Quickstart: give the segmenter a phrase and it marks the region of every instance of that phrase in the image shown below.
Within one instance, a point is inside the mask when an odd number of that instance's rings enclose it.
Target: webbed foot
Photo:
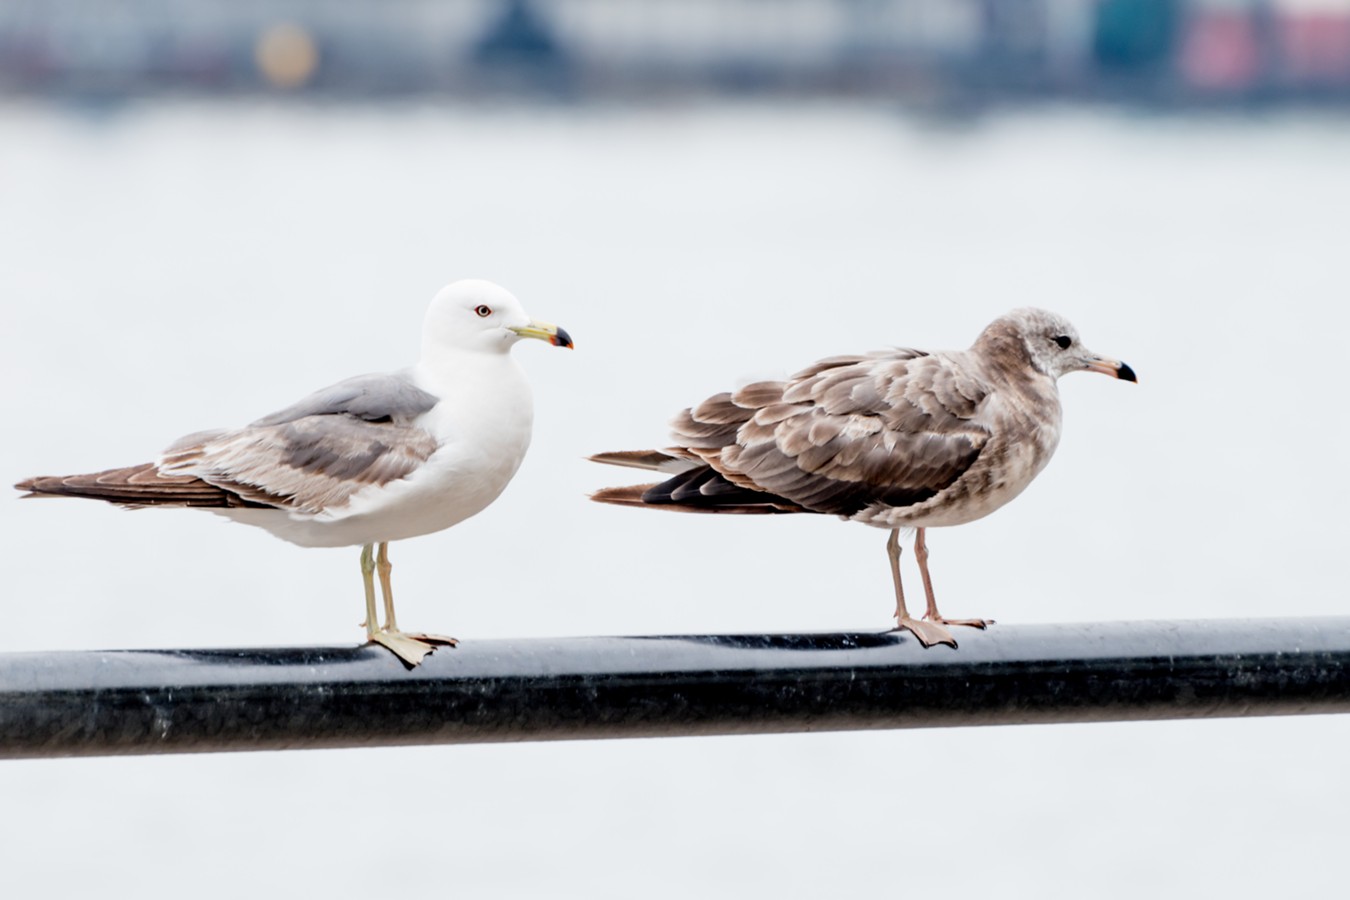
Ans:
[[[940,643],[949,645],[954,648],[958,646],[955,639],[944,625],[940,623],[917,619],[907,616],[897,617],[897,630],[907,630],[913,633],[924,647],[929,647]]]
[[[411,634],[398,631],[381,630],[370,635],[369,640],[385,647],[401,659],[409,669],[414,668],[420,664],[424,658],[440,646],[455,646],[459,643],[455,638],[439,635],[417,633]]]

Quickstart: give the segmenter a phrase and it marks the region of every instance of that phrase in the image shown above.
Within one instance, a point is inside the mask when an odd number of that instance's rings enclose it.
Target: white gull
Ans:
[[[395,618],[387,543],[445,529],[482,511],[497,498],[518,469],[530,442],[533,408],[529,383],[508,351],[521,338],[539,338],[559,347],[574,346],[564,329],[530,319],[513,294],[486,280],[462,280],[444,287],[432,300],[425,318],[420,362],[400,372],[359,376],[338,383],[243,428],[192,434],[172,444],[156,462],[84,475],[31,478],[15,486],[35,496],[56,495],[101,499],[126,507],[171,506],[203,508],[305,547],[360,546],[368,639],[388,647],[411,667],[440,644],[454,645],[453,637],[400,632]],[[384,626],[377,626],[373,577],[378,570],[385,614]]]

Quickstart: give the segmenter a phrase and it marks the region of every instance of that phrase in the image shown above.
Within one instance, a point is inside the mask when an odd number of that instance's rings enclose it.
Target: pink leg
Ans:
[[[899,569],[899,556],[901,551],[898,530],[893,529],[887,544],[887,550],[893,577],[897,606],[894,614],[897,620],[897,628],[911,631],[925,648],[941,642],[956,647],[956,642],[950,633],[941,623],[916,620],[908,614],[905,603]]]
[[[969,626],[984,629],[988,624],[993,624],[993,620],[979,619],[949,619],[941,615],[938,610],[927,564],[929,554],[926,545],[924,528],[917,528],[914,549],[920,570],[926,594],[927,604],[925,619],[931,622],[944,624]]]

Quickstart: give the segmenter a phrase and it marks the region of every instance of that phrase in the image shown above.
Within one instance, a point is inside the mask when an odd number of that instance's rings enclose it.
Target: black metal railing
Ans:
[[[766,635],[712,635],[464,641],[457,649],[441,649],[412,672],[385,650],[374,647],[219,650],[130,650],[0,654],[0,758],[382,746],[427,744],[1309,714],[1350,712],[1350,617],[1340,618],[1109,623],[956,629],[961,647],[922,648],[907,634],[879,632]]]

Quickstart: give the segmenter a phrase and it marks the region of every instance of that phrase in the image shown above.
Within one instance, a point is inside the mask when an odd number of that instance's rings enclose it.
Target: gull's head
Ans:
[[[454,282],[441,289],[433,299],[427,312],[424,328],[424,352],[450,350],[470,350],[505,353],[521,338],[533,338],[543,340],[555,346],[573,348],[573,341],[564,329],[548,323],[532,319],[524,310],[516,297],[495,283],[483,280],[467,279]]]
[[[1123,362],[1097,355],[1084,347],[1076,329],[1064,317],[1046,310],[1034,308],[1020,308],[992,322],[980,336],[977,347],[983,344],[995,352],[1001,348],[1027,360],[1038,371],[1055,379],[1068,372],[1083,370],[1097,371],[1130,382],[1138,381],[1133,370]]]

